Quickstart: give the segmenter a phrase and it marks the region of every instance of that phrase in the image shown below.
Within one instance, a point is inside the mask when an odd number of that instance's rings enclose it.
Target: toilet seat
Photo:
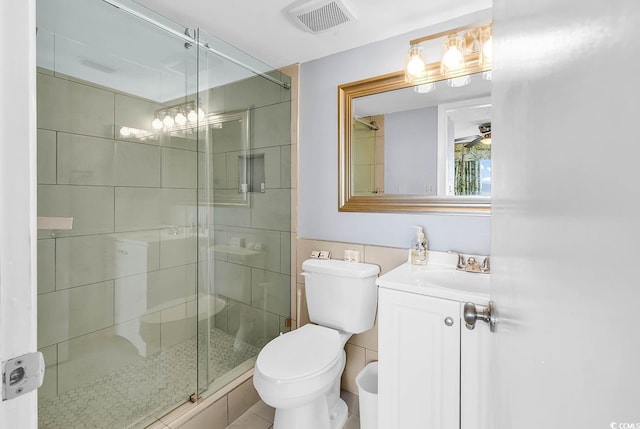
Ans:
[[[314,376],[335,365],[342,356],[342,341],[339,331],[325,327],[311,324],[307,324],[299,329],[277,337],[265,346],[260,353],[256,362],[256,368],[260,373],[262,377],[277,383],[300,381]]]

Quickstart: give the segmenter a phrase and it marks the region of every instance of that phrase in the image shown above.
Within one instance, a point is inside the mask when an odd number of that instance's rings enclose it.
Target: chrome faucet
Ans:
[[[455,251],[447,251],[451,254],[455,254],[459,257],[456,265],[456,269],[462,271],[469,272],[490,273],[490,257],[488,256],[484,257],[482,263],[479,263],[475,256],[470,256],[466,258],[462,253]]]

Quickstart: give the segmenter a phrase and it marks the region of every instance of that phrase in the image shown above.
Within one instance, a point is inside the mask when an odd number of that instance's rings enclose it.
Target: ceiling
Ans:
[[[302,63],[401,34],[470,13],[492,7],[492,0],[343,0],[356,19],[321,33],[310,33],[302,30],[291,21],[284,11],[295,0],[244,0],[240,1],[172,0],[136,0],[141,4],[187,27],[198,27],[275,68],[295,63]]]

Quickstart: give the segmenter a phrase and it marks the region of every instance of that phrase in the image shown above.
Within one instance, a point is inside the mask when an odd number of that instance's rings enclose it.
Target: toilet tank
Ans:
[[[306,299],[310,320],[318,324],[351,333],[361,333],[373,327],[377,306],[377,288],[375,281],[380,270],[377,265],[362,263],[347,262],[339,260],[330,260],[308,259],[303,262],[302,266],[305,283]]]

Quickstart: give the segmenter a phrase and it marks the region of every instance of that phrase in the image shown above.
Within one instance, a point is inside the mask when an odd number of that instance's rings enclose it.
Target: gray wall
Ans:
[[[435,195],[437,180],[437,140],[438,106],[393,113],[385,115],[385,132],[384,181],[386,193],[417,194]]]
[[[456,216],[407,214],[338,213],[337,98],[337,85],[396,71],[402,68],[409,40],[421,36],[438,32],[464,24],[491,18],[490,9],[479,13],[447,22],[438,25],[306,63],[301,65],[300,121],[299,142],[299,236],[305,238],[404,247],[408,247],[413,233],[412,225],[421,225],[425,227],[431,248],[439,250],[453,249],[473,253],[488,254],[490,250],[490,217]]]

